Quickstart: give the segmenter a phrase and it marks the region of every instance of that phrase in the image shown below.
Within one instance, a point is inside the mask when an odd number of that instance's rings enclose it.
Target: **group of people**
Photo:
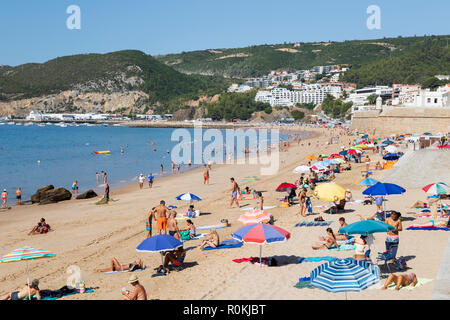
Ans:
[[[7,208],[7,203],[8,193],[6,188],[2,191],[1,195],[2,201],[2,208]],[[16,189],[16,205],[20,205],[22,204],[21,200],[22,196],[22,191],[20,187]]]

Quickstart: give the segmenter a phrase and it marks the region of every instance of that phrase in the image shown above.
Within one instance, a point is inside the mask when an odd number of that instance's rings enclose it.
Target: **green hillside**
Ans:
[[[161,63],[152,57],[140,51],[128,50],[102,54],[88,54],[60,57],[41,64],[26,64],[15,67],[0,66],[0,96],[7,97],[13,99],[25,98],[56,93],[64,90],[77,89],[88,92],[106,92],[133,90],[142,90],[150,95],[150,102],[165,102],[182,95],[192,95],[211,92],[220,92],[228,85],[228,81],[221,77],[213,76],[189,75],[183,74]]]
[[[450,48],[435,46],[430,47],[407,52],[400,56],[370,63],[360,67],[356,67],[344,74],[342,80],[355,83],[360,87],[371,85],[391,85],[395,83],[402,84],[407,84],[422,83],[429,77],[439,74],[448,74],[450,71]]]
[[[155,58],[181,72],[187,73],[214,74],[232,77],[249,77],[260,76],[278,68],[293,69],[307,69],[317,65],[344,64],[350,64],[357,68],[362,65],[402,55],[406,53],[431,47],[445,47],[450,36],[439,36],[386,38],[374,40],[359,40],[339,42],[301,43],[298,47],[294,43],[270,45],[262,45],[236,49],[220,49],[196,51],[157,56]]]

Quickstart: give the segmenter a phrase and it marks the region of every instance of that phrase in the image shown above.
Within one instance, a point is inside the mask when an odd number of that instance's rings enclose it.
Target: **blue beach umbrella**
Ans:
[[[398,194],[402,194],[407,191],[406,190],[400,186],[395,184],[389,183],[378,183],[368,188],[362,192],[363,195],[376,196],[384,196]],[[386,218],[385,202],[383,200],[383,202],[385,217]]]
[[[376,184],[380,182],[379,181],[371,178],[366,178],[358,182],[358,185],[371,186]]]
[[[347,154],[347,150],[342,150],[344,151],[340,151],[339,154],[340,155],[345,156]]]
[[[317,288],[330,292],[359,292],[380,281],[380,274],[378,266],[377,266],[365,261],[358,261],[351,258],[345,259],[334,259],[319,266],[312,271],[310,275],[311,279],[311,285]]]
[[[141,252],[161,252],[162,266],[164,266],[163,256],[162,252],[166,251],[170,251],[174,250],[183,245],[183,243],[174,237],[170,235],[156,235],[151,237],[144,240],[137,246],[136,251]]]
[[[383,157],[384,160],[396,160],[401,157],[397,154],[393,153],[389,153],[384,156]]]
[[[339,229],[339,233],[349,235],[354,234],[367,235],[375,233],[383,233],[394,230],[396,229],[392,226],[383,222],[375,220],[363,220],[347,225],[346,227]]]
[[[201,198],[191,193],[184,193],[179,195],[174,199],[179,200],[191,201],[195,200],[198,201],[202,200]]]

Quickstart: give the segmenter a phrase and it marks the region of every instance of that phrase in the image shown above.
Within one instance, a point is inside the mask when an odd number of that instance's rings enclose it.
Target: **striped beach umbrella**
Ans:
[[[331,154],[328,158],[328,159],[332,159],[343,158],[343,156],[339,154]]]
[[[310,167],[305,165],[301,165],[297,167],[293,170],[293,173],[301,173],[308,172],[310,171]]]
[[[426,186],[422,188],[426,193],[436,195],[444,194],[448,194],[449,193],[449,189],[448,185],[442,182],[437,182],[439,183],[433,183]]]
[[[348,149],[347,152],[347,154],[351,155],[355,155],[359,153],[362,153],[362,151],[357,149]]]
[[[361,185],[367,186],[371,186],[376,184],[380,182],[379,181],[371,178],[367,178],[359,180],[356,184]]]
[[[380,274],[378,266],[377,266],[365,261],[360,261],[350,258],[344,259],[334,259],[319,266],[312,271],[310,275],[311,279],[311,285],[329,292],[351,292],[349,291],[359,292],[380,281]]]
[[[178,200],[193,201],[193,200],[200,201],[201,199],[201,198],[191,193],[184,193],[179,195],[174,199]]]
[[[260,264],[262,260],[262,245],[266,243],[272,243],[283,242],[290,238],[290,233],[287,231],[279,227],[267,224],[258,223],[256,224],[248,225],[241,228],[236,231],[232,234],[232,237],[237,240],[242,241],[246,243],[254,243],[260,245]]]
[[[239,217],[238,222],[240,222],[244,224],[245,225],[261,223],[265,223],[269,221],[271,216],[269,212],[262,210],[258,209],[254,209],[245,213]]]
[[[48,251],[43,249],[31,247],[30,246],[26,246],[15,250],[7,254],[0,259],[0,263],[5,263],[22,261],[26,261],[27,277],[28,291],[29,295],[29,299],[31,300],[30,287],[29,275],[28,260],[33,260],[38,259],[55,257],[57,255]]]

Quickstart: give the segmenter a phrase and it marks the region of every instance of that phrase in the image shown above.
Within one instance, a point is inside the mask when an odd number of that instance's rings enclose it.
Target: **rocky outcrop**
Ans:
[[[48,185],[37,190],[37,191],[31,198],[31,202],[33,203],[46,204],[55,203],[60,201],[69,200],[71,199],[72,195],[70,191],[66,189],[61,187],[55,189],[53,185]]]
[[[86,199],[93,198],[98,196],[96,192],[91,189],[83,193],[78,195],[76,198],[77,199]]]

